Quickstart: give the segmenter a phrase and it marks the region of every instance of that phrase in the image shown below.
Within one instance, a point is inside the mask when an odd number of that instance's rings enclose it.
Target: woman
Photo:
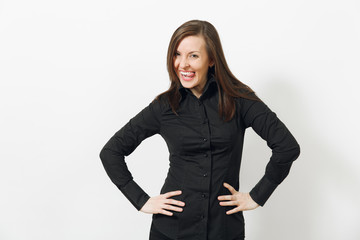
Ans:
[[[171,83],[170,87],[133,118],[110,139],[101,151],[100,156],[106,171],[110,178],[137,209],[143,212],[153,214],[153,219],[150,232],[150,239],[196,239],[223,240],[244,239],[244,221],[242,211],[256,209],[259,205],[263,206],[272,193],[288,174],[293,161],[297,158],[300,152],[299,145],[286,127],[277,117],[255,94],[249,87],[239,81],[231,72],[226,62],[218,34],[214,26],[205,21],[193,20],[183,24],[174,32],[169,45],[167,57],[167,67]],[[144,139],[158,133],[166,140],[169,151],[170,169],[159,196],[150,197],[137,185],[128,169],[124,160]],[[264,175],[253,189],[248,193],[239,192],[239,173],[245,129],[251,126],[257,134],[264,139],[272,150],[272,154]]]

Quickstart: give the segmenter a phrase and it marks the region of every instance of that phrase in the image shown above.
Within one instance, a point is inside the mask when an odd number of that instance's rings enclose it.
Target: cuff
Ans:
[[[130,180],[126,185],[118,189],[120,189],[120,190],[125,196],[134,206],[138,211],[139,211],[148,200],[150,197],[134,180]]]
[[[261,206],[264,206],[265,202],[267,201],[278,185],[273,183],[270,181],[264,176],[256,185],[250,192],[250,195],[253,200]]]

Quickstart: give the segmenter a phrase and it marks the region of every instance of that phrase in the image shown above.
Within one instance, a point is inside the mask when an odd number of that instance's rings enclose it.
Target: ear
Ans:
[[[209,67],[213,67],[215,64],[215,63],[212,59],[209,64]]]

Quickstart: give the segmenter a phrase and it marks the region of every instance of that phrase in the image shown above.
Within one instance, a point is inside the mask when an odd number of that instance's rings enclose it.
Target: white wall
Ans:
[[[247,240],[273,239],[278,240],[360,239],[360,208],[359,113],[360,43],[360,4],[355,0],[332,1],[318,0],[288,1],[284,0],[234,1],[161,1],[76,0],[46,1],[2,0],[0,4],[0,165],[0,239],[72,240],[79,239],[147,239],[151,217],[136,210],[108,179],[98,156],[100,150],[110,137],[158,94],[169,87],[165,61],[168,42],[174,30],[185,21],[192,19],[207,19],[218,29],[229,65],[238,78],[252,87],[286,124],[300,143],[302,151],[300,158],[295,162],[289,176],[273,195],[264,207],[245,214]],[[168,168],[167,149],[161,137],[156,136],[144,141],[127,160],[137,182],[151,195],[158,194]],[[241,189],[248,192],[261,177],[270,154],[265,143],[251,130],[247,132],[241,175]]]

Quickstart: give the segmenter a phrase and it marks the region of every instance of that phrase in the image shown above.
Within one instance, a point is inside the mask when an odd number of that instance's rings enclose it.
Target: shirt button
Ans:
[[[208,175],[209,174],[205,173],[204,172],[203,177],[207,177]]]
[[[205,142],[208,140],[205,138],[202,140]]]
[[[201,196],[202,198],[206,198],[206,194],[203,193]]]
[[[208,153],[207,155],[206,153],[202,156],[207,157],[208,157]]]
[[[204,219],[206,217],[203,215],[201,215],[201,219]]]

